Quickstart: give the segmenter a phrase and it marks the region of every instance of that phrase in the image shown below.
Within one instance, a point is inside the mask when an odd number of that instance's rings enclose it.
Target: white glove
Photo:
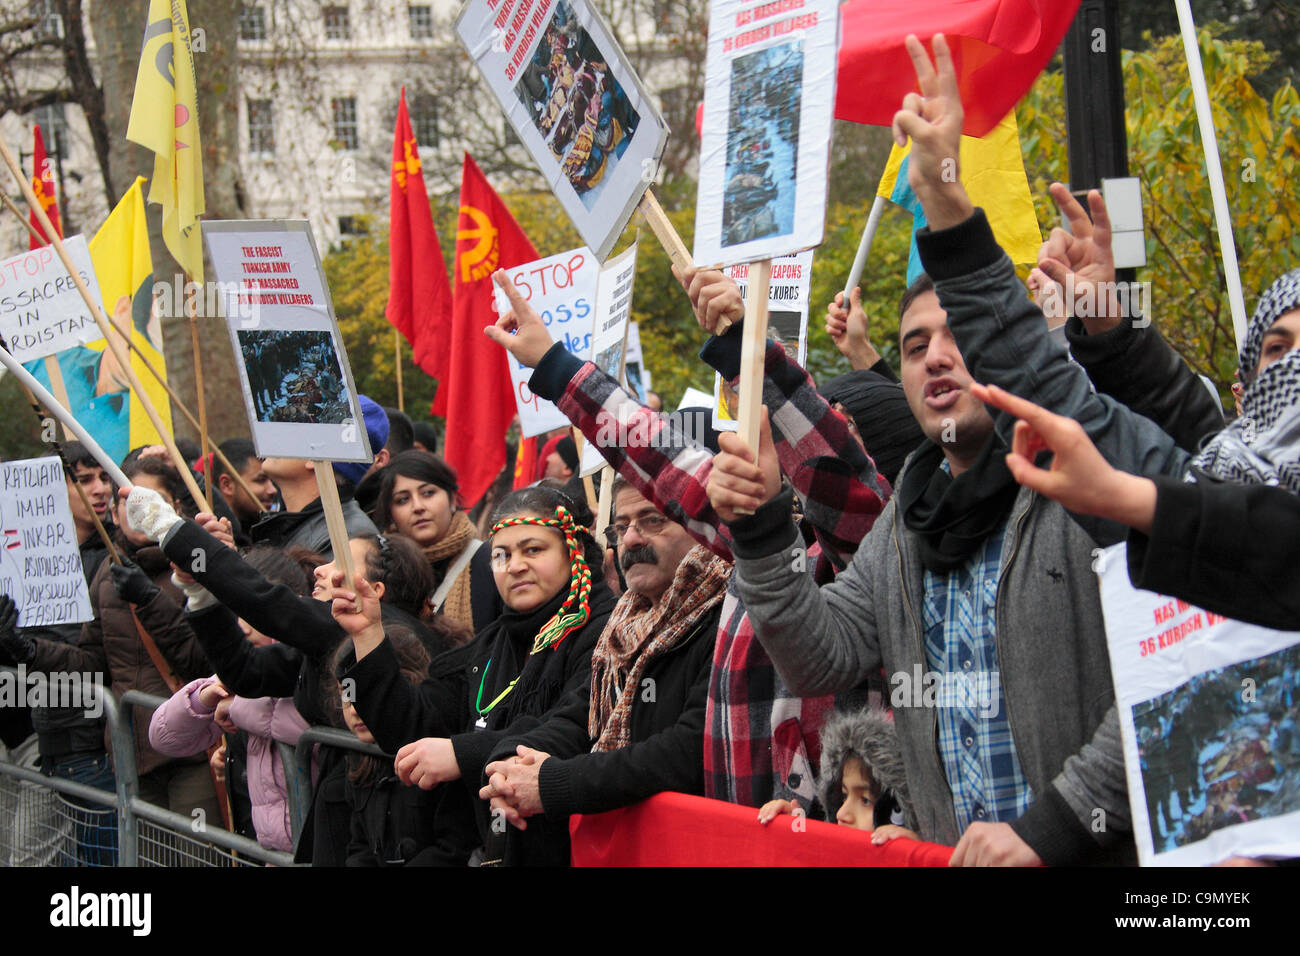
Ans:
[[[181,522],[182,518],[164,501],[159,493],[146,487],[134,485],[127,498],[125,508],[128,525],[132,529],[146,534],[156,542],[161,542],[166,533],[175,525]]]
[[[171,580],[187,597],[186,610],[193,612],[217,603],[215,597],[205,588],[196,582],[190,583],[184,582],[173,572]]]

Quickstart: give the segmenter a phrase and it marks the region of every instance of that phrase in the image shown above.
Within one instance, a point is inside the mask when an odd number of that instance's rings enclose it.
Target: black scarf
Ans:
[[[1007,516],[1019,491],[1019,487],[1005,464],[1006,446],[995,434],[987,441],[971,467],[955,478],[939,467],[944,456],[939,446],[927,439],[918,449],[910,466],[903,472],[897,492],[905,526],[919,537],[921,560],[925,568],[935,573],[949,573],[961,567]]]
[[[499,694],[518,676],[515,688],[489,715],[488,725],[493,728],[504,727],[522,713],[533,713],[528,705],[535,703],[537,697],[550,697],[557,688],[538,686],[538,679],[546,662],[563,646],[534,655],[530,654],[535,636],[563,604],[568,592],[567,585],[542,606],[527,612],[518,612],[507,608],[492,626],[496,631],[489,645],[492,653],[491,672],[486,679],[482,705],[485,706]]]

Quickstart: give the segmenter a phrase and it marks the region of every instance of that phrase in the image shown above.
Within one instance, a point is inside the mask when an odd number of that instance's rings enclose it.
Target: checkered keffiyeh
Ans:
[[[757,807],[773,797],[803,797],[809,807],[814,800],[820,729],[834,707],[835,697],[799,698],[783,686],[731,584],[723,605],[710,681],[705,730],[705,796]],[[764,403],[769,407],[780,465],[801,499],[804,516],[815,530],[820,548],[809,549],[808,564],[824,575],[845,566],[885,505],[890,489],[839,414],[827,407],[804,370],[792,362],[780,346],[772,345],[765,354]],[[731,560],[730,532],[712,508],[706,492],[713,456],[676,429],[673,419],[645,408],[590,362],[571,380],[556,406],[600,448],[607,461],[647,499],[715,554]],[[620,428],[641,440],[615,446],[597,436]]]
[[[1246,388],[1242,401],[1242,416],[1213,437],[1194,459],[1187,480],[1194,481],[1198,472],[1229,482],[1278,486],[1300,495],[1300,351],[1292,350],[1256,375],[1265,333],[1281,316],[1300,307],[1300,268],[1281,277],[1264,293],[1252,317],[1241,355],[1240,376]]]

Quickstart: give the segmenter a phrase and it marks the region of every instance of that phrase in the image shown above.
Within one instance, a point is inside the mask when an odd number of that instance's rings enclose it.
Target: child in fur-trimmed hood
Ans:
[[[834,812],[837,824],[874,833],[873,842],[878,845],[897,838],[920,839],[914,831],[916,820],[909,796],[902,758],[891,716],[881,709],[866,708],[848,712],[836,712],[822,730],[819,790],[828,814]],[[778,799],[767,802],[759,812],[759,822],[765,825],[781,813],[803,813],[797,802]]]

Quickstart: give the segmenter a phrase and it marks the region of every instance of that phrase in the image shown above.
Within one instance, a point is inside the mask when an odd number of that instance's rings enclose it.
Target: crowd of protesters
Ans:
[[[429,428],[361,397],[373,464],[336,464],[354,576],[334,552],[312,462],[259,456],[244,438],[221,444],[230,466],[195,461],[216,502],[210,514],[156,447],[135,450],[122,465],[132,487],[118,489],[81,445],[64,445],[72,507],[95,619],[81,627],[15,628],[12,600],[0,597],[0,663],[101,673],[116,695],[135,688],[170,698],[156,713],[137,707],[135,753],[142,797],[185,815],[198,811],[314,865],[566,865],[570,816],[629,806],[664,790],[752,806],[759,828],[790,812],[874,832],[873,841],[920,840],[951,846],[954,865],[1135,863],[1127,779],[1093,552],[1126,538],[1131,582],[1250,623],[1291,631],[1300,611],[1300,269],[1281,277],[1260,297],[1241,355],[1242,404],[1234,421],[1152,324],[1104,294],[1115,280],[1106,207],[1094,191],[1085,210],[1063,186],[1052,191],[1072,229],[1052,231],[1030,281],[1039,294],[1054,283],[1098,292],[1099,314],[1066,320],[1061,344],[946,163],[958,153],[962,114],[947,45],[935,38],[936,61],[910,40],[924,96],[909,94],[895,120],[895,138],[912,140],[909,177],[930,225],[917,236],[925,274],[901,294],[897,371],[873,347],[857,293],[828,305],[825,328],[853,369],[819,386],[774,342],[765,351],[760,445],[683,426],[688,417],[641,404],[614,379],[552,341],[544,323],[499,273],[512,307],[486,333],[532,371],[531,391],[556,405],[612,465],[611,510],[598,540],[573,438],[558,432],[541,448],[534,483],[468,509]],[[25,753],[46,773],[110,788],[113,776],[102,725],[77,710],[34,708]],[[676,275],[707,339],[700,357],[733,384],[740,374],[744,298],[721,272],[691,269]],[[388,756],[319,747],[313,766],[310,814],[295,844],[277,740],[293,744],[310,724],[344,728]],[[936,701],[891,692],[891,674],[937,674],[964,689]],[[600,440],[611,420],[651,440],[612,445]],[[90,512],[107,528],[120,559],[109,559]]]

